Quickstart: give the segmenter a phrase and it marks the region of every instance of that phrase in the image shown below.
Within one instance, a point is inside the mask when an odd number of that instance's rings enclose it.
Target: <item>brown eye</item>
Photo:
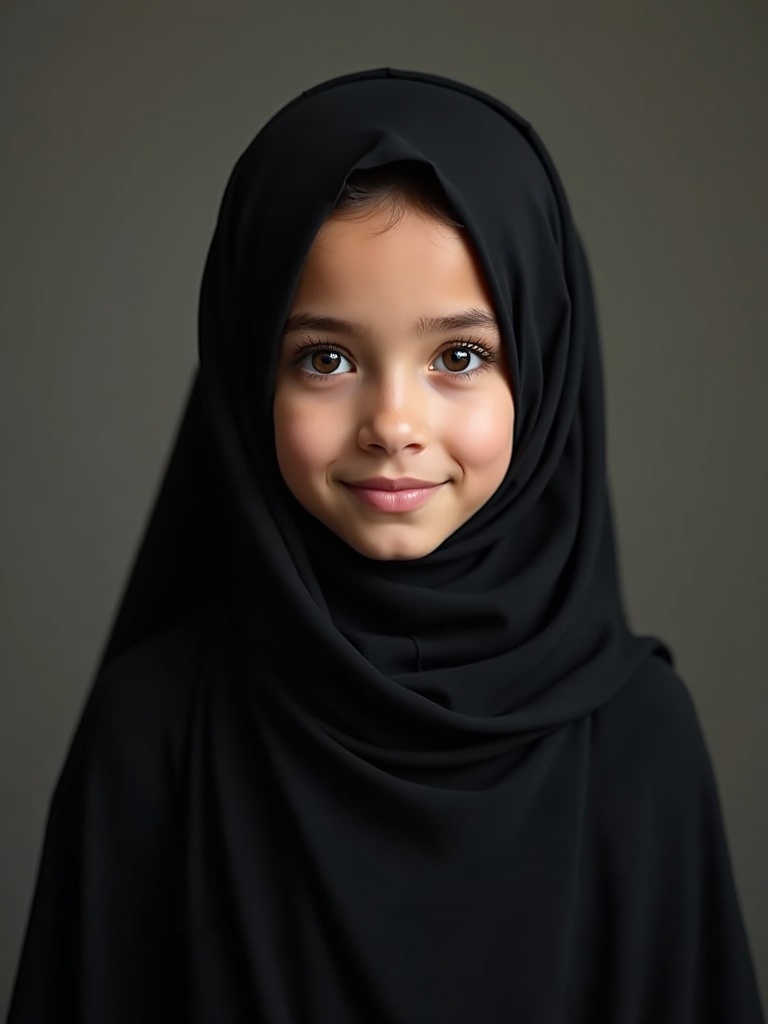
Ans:
[[[496,359],[495,353],[483,345],[474,343],[462,343],[457,341],[440,352],[430,369],[440,369],[440,362],[448,376],[452,376],[458,380],[466,380],[490,366]]]
[[[330,351],[317,351],[312,354],[310,362],[312,369],[321,374],[326,375],[333,373],[339,366],[341,357],[338,353]]]
[[[468,349],[458,347],[444,351],[441,355],[445,366],[450,371],[457,372],[461,372],[467,369],[472,354]]]
[[[302,347],[294,354],[294,363],[306,377],[318,379],[322,377],[328,378],[341,376],[354,370],[352,365],[347,357],[328,344],[319,344],[313,343]]]

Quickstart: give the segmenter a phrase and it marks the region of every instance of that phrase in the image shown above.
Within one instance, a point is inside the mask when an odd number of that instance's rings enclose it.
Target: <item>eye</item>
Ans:
[[[303,372],[310,376],[321,377],[338,376],[342,374],[336,371],[342,366],[342,372],[349,372],[352,363],[337,349],[325,343],[318,342],[303,347],[298,353],[295,363]],[[342,365],[347,363],[347,369]]]
[[[489,364],[495,360],[495,354],[484,346],[473,342],[459,342],[455,341],[441,351],[430,367],[431,370],[441,360],[449,375],[456,377],[466,377],[471,376],[487,368]],[[472,364],[473,358],[476,362]]]

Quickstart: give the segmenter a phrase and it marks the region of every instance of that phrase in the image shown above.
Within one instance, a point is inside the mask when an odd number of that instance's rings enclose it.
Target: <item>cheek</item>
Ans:
[[[288,396],[281,396],[278,392],[274,405],[274,423],[277,458],[281,470],[286,477],[305,472],[324,468],[337,457],[344,442],[345,434],[342,420],[339,416],[339,411],[328,404],[294,401]]]
[[[463,410],[463,415],[452,418],[450,430],[452,453],[467,471],[482,472],[498,471],[503,475],[506,471],[511,455],[514,417],[511,397],[507,392],[487,396],[481,401]]]

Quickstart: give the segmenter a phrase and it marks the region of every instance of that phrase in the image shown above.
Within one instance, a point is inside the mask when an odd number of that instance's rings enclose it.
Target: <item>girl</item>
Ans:
[[[52,1021],[351,1024],[758,1024],[762,1019],[709,759],[694,708],[664,643],[629,632],[620,601],[605,473],[603,405],[598,333],[587,266],[560,181],[544,146],[527,122],[493,98],[444,78],[386,69],[338,78],[308,91],[277,114],[245,151],[229,180],[206,265],[200,302],[200,367],[164,484],[52,804],[43,859],[10,1014],[11,1024]]]

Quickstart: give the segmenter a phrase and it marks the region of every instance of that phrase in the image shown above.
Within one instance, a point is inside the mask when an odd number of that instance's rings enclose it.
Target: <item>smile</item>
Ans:
[[[390,512],[404,512],[416,509],[427,503],[430,499],[444,484],[437,484],[428,486],[394,490],[347,484],[343,485],[362,503],[379,511]]]

